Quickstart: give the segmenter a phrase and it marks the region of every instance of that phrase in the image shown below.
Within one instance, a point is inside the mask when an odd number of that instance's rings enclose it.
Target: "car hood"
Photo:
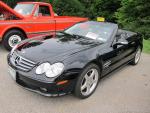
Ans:
[[[86,49],[89,49],[94,47],[102,43],[89,39],[81,38],[77,38],[70,36],[60,36],[58,37],[45,40],[37,40],[33,39],[29,41],[25,41],[27,42],[22,45],[23,46],[18,47],[18,51],[17,49],[18,54],[33,61],[38,62],[42,62],[47,60],[48,59],[52,60],[49,62],[61,61],[73,54],[77,53]]]
[[[19,19],[23,19],[24,17],[24,16],[18,13],[11,8],[7,5],[1,1],[0,2],[0,13],[4,14],[8,16],[12,15],[18,17]]]

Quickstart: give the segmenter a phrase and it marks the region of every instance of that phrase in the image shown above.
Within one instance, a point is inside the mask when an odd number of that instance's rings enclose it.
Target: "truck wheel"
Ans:
[[[76,97],[77,96],[79,98],[83,99],[87,98],[94,93],[95,90],[98,84],[100,76],[100,70],[98,66],[94,64],[92,64],[88,65],[88,66],[84,68],[83,72],[80,74],[76,84],[74,93]]]
[[[16,30],[11,30],[7,32],[4,36],[2,41],[3,45],[6,49],[10,51],[16,44],[24,39],[25,39],[25,37],[24,33],[20,32],[22,31]]]

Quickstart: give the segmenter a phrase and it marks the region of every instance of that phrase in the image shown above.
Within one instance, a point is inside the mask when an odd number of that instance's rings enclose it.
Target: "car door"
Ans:
[[[131,59],[130,57],[133,52],[134,47],[130,45],[132,44],[127,40],[127,34],[125,33],[121,33],[120,35],[115,37],[116,38],[113,43],[112,46],[113,51],[114,53],[114,57],[112,59],[112,65],[109,67],[111,67],[111,71],[126,63]]]
[[[109,43],[108,45],[109,45],[105,51],[106,51],[104,55],[103,56],[103,75],[104,75],[112,71],[120,66],[126,62],[127,62],[130,51],[130,47],[128,46],[128,42],[125,38],[124,35],[119,34],[121,35],[116,35],[114,38],[113,42],[110,47]],[[122,44],[118,45],[117,44],[120,40],[120,42],[122,41],[127,42],[126,44]]]

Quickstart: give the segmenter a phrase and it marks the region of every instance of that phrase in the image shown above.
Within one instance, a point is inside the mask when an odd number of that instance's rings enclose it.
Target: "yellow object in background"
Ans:
[[[100,22],[105,22],[105,18],[103,17],[97,17],[97,21]]]

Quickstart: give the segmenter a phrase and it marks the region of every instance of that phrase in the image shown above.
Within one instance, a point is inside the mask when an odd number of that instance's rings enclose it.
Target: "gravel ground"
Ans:
[[[26,90],[16,84],[11,78],[8,74],[7,67],[6,57],[8,53],[0,44],[0,100],[0,113],[150,113],[150,55],[146,54],[142,54],[142,57],[140,63],[136,66],[132,66],[128,65],[121,69],[109,75],[102,79],[98,86],[96,91],[90,98],[83,100],[78,99],[72,95],[68,95],[60,97],[51,98],[49,97],[45,97],[35,93]]]

